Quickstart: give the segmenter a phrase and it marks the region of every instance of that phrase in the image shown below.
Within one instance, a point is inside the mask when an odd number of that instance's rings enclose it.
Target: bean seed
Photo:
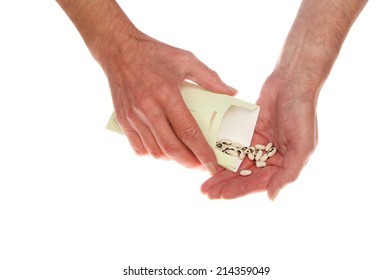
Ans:
[[[216,142],[216,148],[222,152],[231,156],[237,157],[242,160],[247,156],[250,160],[254,160],[256,167],[261,168],[267,166],[266,160],[271,157],[275,155],[277,151],[277,148],[273,146],[273,142],[269,142],[267,145],[259,144],[254,145],[256,146],[245,147],[241,143],[233,142],[229,139],[222,139]],[[250,170],[241,170],[240,173],[241,176],[248,176],[253,172]]]
[[[231,144],[231,145],[237,148],[241,149],[243,147],[242,144],[234,142]]]
[[[256,155],[255,158],[256,161],[260,160],[261,156],[262,158],[263,152],[260,150],[259,150]]]
[[[264,153],[259,160],[260,162],[264,162],[269,158],[268,154]]]
[[[226,152],[226,154],[228,154],[232,156],[238,156],[237,152],[236,151],[232,149],[228,149]]]
[[[264,161],[256,161],[256,165],[258,168],[263,167],[267,166],[266,165],[266,162]]]
[[[250,170],[241,170],[240,173],[241,176],[248,176],[253,172]]]
[[[256,147],[255,148],[259,149],[260,150],[264,150],[266,147],[264,145],[258,144],[254,146]]]
[[[276,154],[277,150],[276,147],[273,147],[268,153],[268,157],[271,157]]]

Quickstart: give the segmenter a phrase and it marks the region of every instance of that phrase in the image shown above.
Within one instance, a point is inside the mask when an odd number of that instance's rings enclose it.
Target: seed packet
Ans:
[[[181,88],[181,93],[188,108],[198,124],[207,142],[214,152],[216,156],[218,164],[227,169],[233,172],[237,171],[242,161],[240,158],[227,154],[216,148],[216,143],[221,139],[230,139],[234,142],[240,143],[244,146],[250,146],[260,109],[258,105],[247,102],[231,96],[211,92],[204,89],[199,86],[189,82],[185,82]],[[115,132],[122,133],[121,129],[116,121],[114,113],[113,113],[107,125],[107,129]]]

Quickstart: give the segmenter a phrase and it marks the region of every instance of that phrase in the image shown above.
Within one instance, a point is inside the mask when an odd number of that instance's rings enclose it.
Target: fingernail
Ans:
[[[281,190],[281,188],[277,188],[279,189],[276,189],[272,195],[270,197],[271,200],[274,201],[278,195]]]
[[[217,173],[217,171],[213,164],[210,162],[209,162],[205,164],[205,166],[208,170],[211,175],[213,175]]]

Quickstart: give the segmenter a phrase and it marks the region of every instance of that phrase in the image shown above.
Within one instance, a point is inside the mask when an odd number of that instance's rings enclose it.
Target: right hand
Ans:
[[[149,154],[156,158],[174,160],[187,167],[204,167],[214,174],[219,168],[214,153],[207,143],[198,125],[186,106],[180,93],[180,87],[184,80],[188,79],[211,91],[230,95],[234,95],[236,91],[222,82],[218,75],[199,60],[190,52],[175,48],[144,35],[142,39],[130,39],[117,48],[118,52],[101,55],[100,62],[108,78],[112,95],[117,120],[137,155]]]

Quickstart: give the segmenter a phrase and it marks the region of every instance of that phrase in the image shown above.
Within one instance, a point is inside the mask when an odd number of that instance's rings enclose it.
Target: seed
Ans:
[[[236,151],[232,149],[228,149],[227,151],[226,149],[226,154],[228,154],[232,156],[238,156],[238,155]]]
[[[268,157],[271,157],[276,154],[277,150],[276,147],[273,147],[268,153]]]
[[[242,144],[234,142],[231,144],[231,145],[237,148],[241,149],[243,147]]]
[[[265,149],[268,153],[271,149],[273,145],[271,142],[267,144],[265,148]]]
[[[258,168],[263,167],[267,166],[266,165],[266,162],[264,161],[256,161],[256,165]]]
[[[253,172],[250,170],[241,170],[240,173],[241,176],[248,176]]]
[[[259,150],[256,155],[255,158],[256,161],[260,160],[261,156],[262,158],[263,152],[260,150]]]
[[[260,150],[264,150],[266,147],[264,145],[258,144],[254,146],[256,147],[255,148],[259,149]]]
[[[268,158],[273,156],[277,153],[277,148],[273,146],[273,142],[270,142],[266,145],[261,144],[257,144],[254,146],[247,147],[242,145],[241,143],[233,142],[229,139],[222,139],[216,142],[216,148],[222,152],[231,156],[237,157],[242,160],[247,156],[250,160],[254,160],[257,167],[260,168],[267,166],[267,162]],[[241,176],[249,176],[253,172],[250,170],[241,170],[240,173]]]
[[[266,154],[263,154],[259,160],[261,162],[265,162],[268,158],[269,157],[268,154],[264,153]]]

